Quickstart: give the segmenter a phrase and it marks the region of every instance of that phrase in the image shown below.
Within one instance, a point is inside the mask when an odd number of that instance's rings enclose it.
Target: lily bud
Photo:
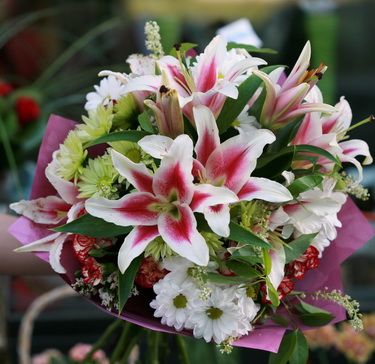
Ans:
[[[161,86],[158,93],[156,98],[156,102],[149,100],[144,101],[145,105],[152,109],[155,115],[158,128],[161,135],[168,136],[174,138],[184,133],[184,127],[182,111],[179,104],[178,95],[177,91],[173,89],[169,89],[165,86]]]

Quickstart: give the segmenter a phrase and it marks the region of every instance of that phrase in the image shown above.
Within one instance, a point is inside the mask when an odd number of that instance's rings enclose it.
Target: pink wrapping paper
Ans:
[[[338,237],[325,251],[318,268],[308,272],[303,280],[299,282],[296,288],[303,291],[311,292],[322,290],[327,286],[329,290],[342,288],[340,269],[340,264],[355,251],[363,246],[368,240],[374,236],[374,230],[352,201],[349,198],[339,214],[339,218],[344,226],[338,232]],[[32,187],[31,198],[41,197],[57,193],[45,177],[44,170],[52,158],[52,154],[64,140],[68,133],[74,126],[76,122],[52,114],[49,120],[40,150],[34,182]],[[269,322],[265,324],[257,326],[256,330],[236,341],[235,346],[258,349],[274,352],[277,352],[284,333],[286,329]],[[119,316],[114,313],[109,313],[115,316],[146,328],[162,332],[177,333],[172,329],[161,324],[159,320],[153,317],[152,312],[143,298],[141,303],[138,297],[133,297],[127,304],[123,313]],[[34,223],[21,216],[10,228],[9,232],[24,245],[47,235],[51,232],[43,226]],[[74,281],[74,272],[77,268],[76,262],[72,257],[71,247],[65,243],[63,254],[63,264],[69,273],[61,277],[69,284]],[[335,314],[335,323],[345,319],[345,311],[335,304],[327,301],[316,301],[312,303]],[[48,256],[44,254],[37,255],[48,262]],[[92,300],[95,304],[107,312],[99,303]],[[190,335],[186,330],[181,334]]]

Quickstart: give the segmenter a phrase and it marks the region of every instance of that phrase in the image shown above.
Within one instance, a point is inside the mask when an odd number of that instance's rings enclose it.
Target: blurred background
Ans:
[[[0,0],[0,114],[2,122],[0,126],[0,212],[7,212],[7,203],[27,197],[33,177],[37,153],[48,117],[52,113],[80,121],[86,94],[98,82],[97,73],[103,69],[129,71],[125,61],[129,54],[144,52],[144,24],[146,20],[158,20],[165,49],[170,49],[174,43],[187,41],[199,44],[202,50],[219,28],[239,19],[250,21],[263,46],[278,51],[263,57],[273,64],[294,64],[306,40],[311,39],[313,51],[312,64],[317,67],[323,61],[329,68],[320,84],[328,103],[336,103],[343,94],[352,106],[355,123],[375,112],[375,0],[370,0],[150,0]],[[94,342],[111,319],[81,298],[69,298],[49,307],[38,317],[34,331],[32,351],[36,353],[52,347],[65,352],[77,342]],[[26,309],[37,296],[62,283],[58,277],[0,277],[0,363],[16,363],[17,338],[20,320]],[[371,241],[344,264],[343,273],[347,292],[361,303],[362,311],[369,314],[375,311],[375,245]],[[267,362],[267,356],[252,350],[236,350],[229,359],[220,355],[215,347],[191,342],[192,354],[208,363],[245,362],[254,359],[259,363]],[[312,345],[311,363],[347,363],[345,355],[337,347]],[[375,363],[372,353],[375,336],[375,316],[370,316],[367,340],[353,336],[347,345],[371,352],[366,359],[352,358],[352,362]],[[375,125],[369,124],[353,131],[351,137],[365,139],[375,155]],[[375,168],[365,168],[364,185],[375,193]],[[367,217],[375,223],[374,198],[360,205]],[[3,101],[9,96],[11,103]]]

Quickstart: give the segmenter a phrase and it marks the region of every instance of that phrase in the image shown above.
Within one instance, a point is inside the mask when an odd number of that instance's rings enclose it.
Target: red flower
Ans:
[[[75,254],[77,258],[80,263],[84,264],[86,260],[89,256],[89,252],[93,249],[100,248],[112,245],[112,239],[99,239],[82,235],[76,234],[73,237],[73,249]]]
[[[158,263],[151,257],[144,258],[142,262],[139,270],[136,276],[135,281],[136,284],[143,288],[152,288],[154,284],[164,277],[168,272],[166,269],[162,269]]]
[[[284,277],[277,290],[279,294],[279,299],[281,300],[284,298],[293,291],[295,283],[294,282],[291,278],[287,277]]]
[[[103,275],[103,269],[101,265],[92,257],[88,257],[84,262],[82,269],[82,274],[84,279],[84,283],[86,284],[90,284],[94,286],[100,283],[102,279]]]
[[[22,126],[26,126],[25,125],[38,119],[41,113],[39,104],[32,98],[27,96],[21,96],[16,100],[16,104],[15,106],[19,121],[21,125]]]
[[[319,264],[319,260],[318,255],[319,257],[319,251],[313,246],[309,246],[309,247],[304,254],[305,260],[305,264],[307,269],[313,269],[317,268]]]
[[[307,271],[313,269],[317,268],[319,264],[319,257],[318,259],[319,251],[313,246],[309,246],[309,247],[300,258],[288,264],[286,268],[286,276],[290,278],[302,279]]]
[[[13,86],[11,84],[4,82],[0,82],[0,97],[4,97],[6,96],[13,91]]]
[[[79,261],[80,262],[84,264],[86,259],[87,259],[89,252],[93,247],[96,243],[96,238],[89,237],[83,235],[75,234],[73,240],[73,248],[76,256]]]

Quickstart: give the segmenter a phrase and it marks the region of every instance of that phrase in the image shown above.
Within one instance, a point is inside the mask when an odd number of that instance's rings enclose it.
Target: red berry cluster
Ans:
[[[143,259],[139,270],[137,274],[135,279],[135,283],[139,286],[143,288],[152,288],[154,284],[164,277],[168,272],[167,270],[160,267],[159,263],[154,260],[151,256],[150,256]]]
[[[82,235],[76,234],[73,237],[73,248],[75,255],[82,266],[81,269],[85,284],[90,284],[95,285],[99,284],[102,279],[103,275],[103,268],[97,261],[94,257],[89,256],[89,252],[94,248],[98,248],[108,246],[112,244],[112,241],[107,239],[98,239]]]
[[[319,252],[314,246],[310,246],[304,253],[301,257],[296,260],[291,262],[285,268],[286,273],[277,290],[279,294],[279,299],[281,300],[291,293],[294,288],[296,279],[300,280],[304,278],[305,273],[309,270],[317,268],[319,264]],[[267,292],[266,285],[262,284],[260,288],[261,293],[262,297],[262,303],[271,303],[267,298]]]

